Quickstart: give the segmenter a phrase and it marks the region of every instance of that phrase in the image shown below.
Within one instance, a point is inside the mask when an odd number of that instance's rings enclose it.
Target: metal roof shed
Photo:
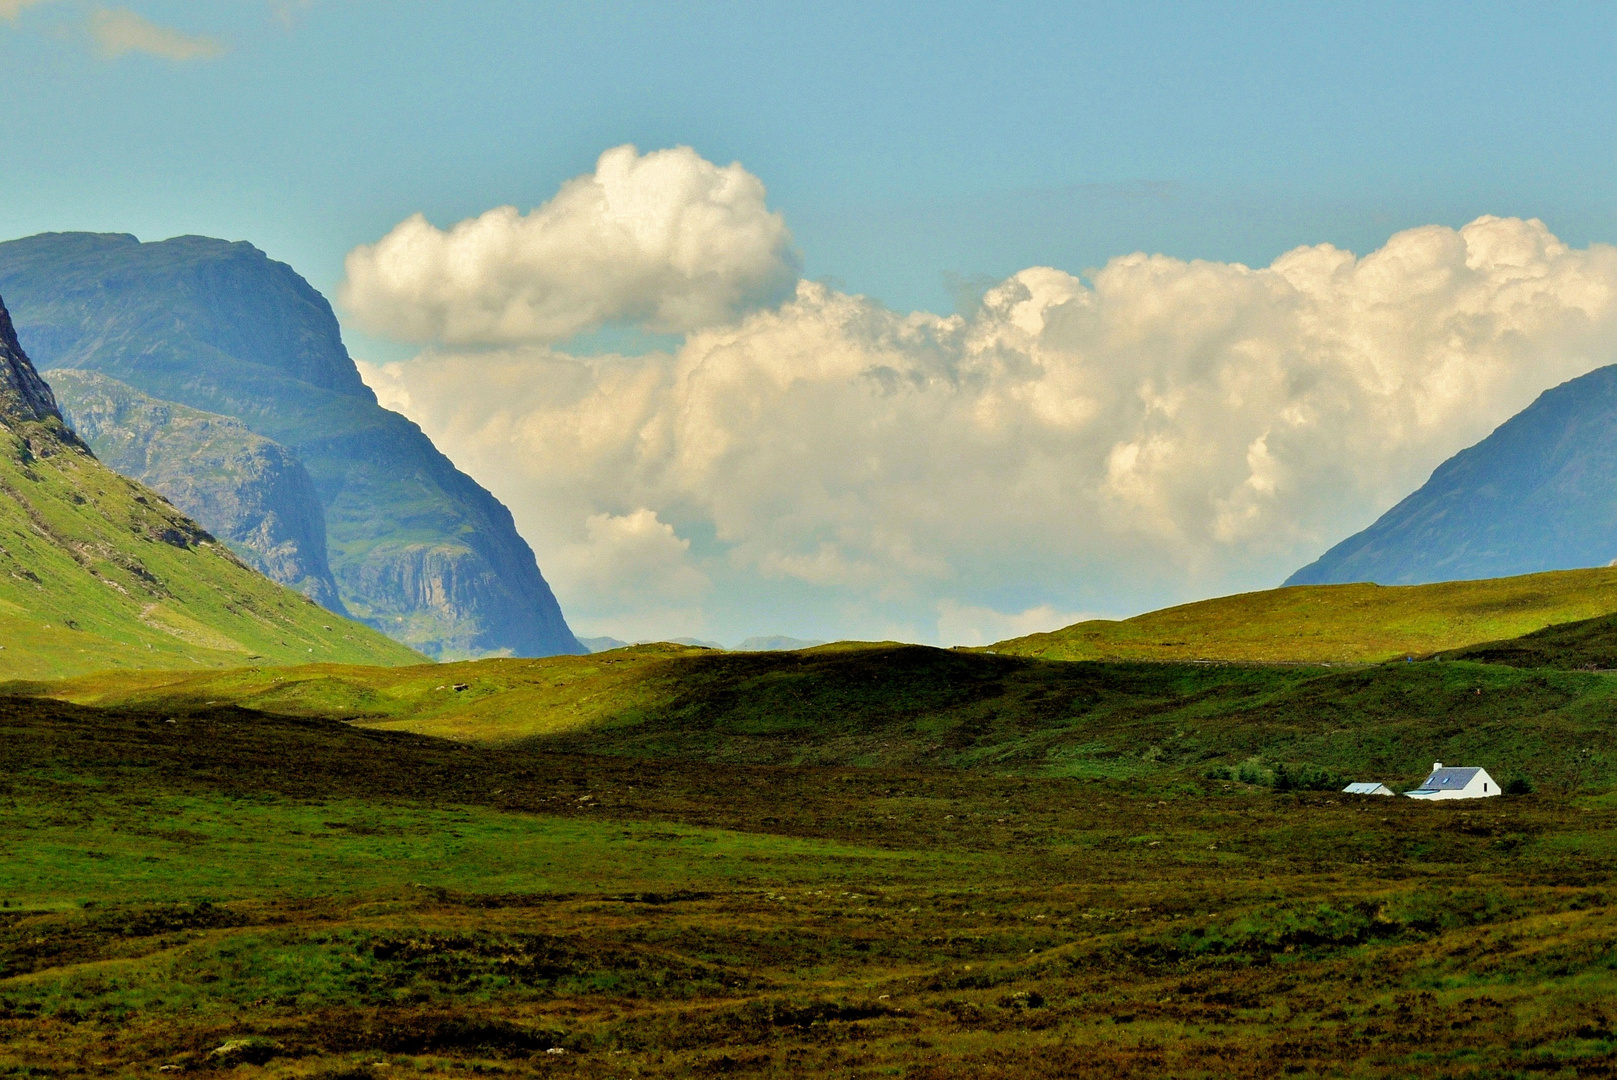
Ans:
[[[1356,782],[1350,784],[1342,790],[1344,794],[1391,796],[1396,794],[1384,784],[1376,782]]]

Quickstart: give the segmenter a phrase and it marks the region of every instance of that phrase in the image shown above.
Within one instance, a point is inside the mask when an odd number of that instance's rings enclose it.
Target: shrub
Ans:
[[[1318,766],[1304,765],[1288,767],[1284,764],[1277,764],[1274,771],[1273,785],[1276,791],[1304,790],[1309,791],[1337,790],[1344,786],[1344,779],[1337,774]]]
[[[1529,779],[1524,776],[1517,776],[1506,783],[1502,792],[1507,795],[1525,795],[1531,793],[1534,789]]]
[[[1248,759],[1240,765],[1236,773],[1236,778],[1244,783],[1268,786],[1273,783],[1274,777],[1272,770],[1266,768],[1260,758],[1254,757]]]

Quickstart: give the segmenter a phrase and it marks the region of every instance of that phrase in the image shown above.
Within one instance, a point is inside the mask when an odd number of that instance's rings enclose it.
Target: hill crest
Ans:
[[[997,643],[988,649],[1001,654],[1068,660],[1231,661],[1269,663],[1374,663],[1407,656],[1419,656],[1527,634],[1548,626],[1617,612],[1617,568],[1594,568],[1481,580],[1386,587],[1370,583],[1294,586],[1205,600],[1147,613],[1122,621],[1096,620]]]

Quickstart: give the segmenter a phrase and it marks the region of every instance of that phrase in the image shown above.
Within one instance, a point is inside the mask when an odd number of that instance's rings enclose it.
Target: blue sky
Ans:
[[[251,240],[337,299],[347,256],[418,212],[439,229],[505,204],[538,208],[614,146],[692,147],[702,168],[739,163],[785,222],[804,277],[829,289],[776,310],[725,309],[744,324],[733,386],[842,355],[853,374],[763,404],[756,428],[729,427],[737,402],[691,398],[679,381],[701,366],[719,330],[695,322],[672,334],[630,320],[571,338],[485,341],[367,336],[356,311],[338,306],[350,347],[390,403],[418,420],[449,454],[510,504],[581,633],[739,638],[756,632],[974,642],[1088,613],[1116,614],[1277,581],[1407,493],[1438,463],[1558,381],[1612,359],[1614,315],[1586,300],[1607,288],[1605,245],[1617,239],[1617,7],[1587,4],[607,4],[0,0],[0,237],[72,228]],[[555,479],[583,453],[558,433],[579,428],[585,406],[557,388],[590,385],[606,417],[641,416],[637,447],[699,404],[749,462],[786,461],[748,503],[746,469],[692,473],[693,447],[674,440],[631,481]],[[1302,244],[1374,253],[1350,298],[1286,273],[1245,276]],[[1523,323],[1511,269],[1530,248],[1534,272],[1563,283],[1547,322]],[[995,283],[1042,265],[1077,277],[1016,281],[1042,306],[1036,334],[1006,292],[993,312],[976,302]],[[1374,342],[1350,349],[1356,303],[1388,310]],[[1479,281],[1400,307],[1430,281],[1411,266]],[[1133,346],[1165,313],[1175,338],[1154,352]],[[1180,259],[1149,272],[1114,260],[1137,251]],[[644,363],[585,363],[592,353],[650,350]],[[1544,229],[1509,222],[1454,232],[1483,215],[1542,220]],[[1452,354],[1459,316],[1484,327]],[[951,388],[899,402],[892,386]],[[607,599],[607,581],[683,583],[629,588]],[[965,315],[954,329],[906,312]],[[620,458],[601,458],[598,477],[624,476]],[[808,424],[834,400],[836,425]],[[977,532],[958,523],[989,504]],[[1074,330],[1076,310],[1102,313]],[[930,442],[946,421],[961,434]]]
[[[1261,264],[1296,244],[1329,241],[1363,252],[1409,224],[1461,224],[1482,213],[1537,216],[1574,244],[1617,236],[1617,8],[1592,4],[628,4],[259,2],[131,3],[148,20],[222,42],[222,56],[181,62],[135,53],[105,60],[80,28],[90,5],[52,0],[0,23],[0,59],[7,72],[0,126],[5,145],[0,234],[81,227],[134,232],[148,239],[189,231],[251,240],[294,265],[328,293],[340,277],[342,255],[417,209],[441,225],[501,203],[536,206],[610,145],[691,145],[712,162],[740,161],[763,180],[794,231],[810,277],[831,277],[897,307],[947,308],[950,278],[998,277],[1036,263],[1078,271],[1133,249]]]

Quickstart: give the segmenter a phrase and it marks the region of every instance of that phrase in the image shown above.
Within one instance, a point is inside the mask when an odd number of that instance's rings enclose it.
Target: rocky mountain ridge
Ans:
[[[152,398],[108,376],[72,369],[56,369],[45,373],[60,403],[64,419],[107,466],[156,490],[226,543],[251,567],[341,615],[347,615],[327,561],[324,513],[308,471],[290,450],[251,432],[235,419]]]
[[[380,407],[347,353],[329,303],[293,270],[248,244],[192,236],[146,244],[127,234],[45,234],[0,244],[0,291],[12,299],[20,335],[46,367],[83,369],[112,377],[151,397],[239,420],[247,430],[290,450],[308,471],[325,517],[327,559],[340,601],[353,615],[436,658],[583,652],[506,507],[444,457],[412,421]]]
[[[250,569],[223,544],[155,492],[105,466],[63,420],[52,393],[21,346],[4,303],[0,302],[0,645],[0,676],[34,678],[116,668],[223,667],[257,663],[281,664],[319,660],[373,664],[421,663],[425,658],[369,628],[336,616]]]

